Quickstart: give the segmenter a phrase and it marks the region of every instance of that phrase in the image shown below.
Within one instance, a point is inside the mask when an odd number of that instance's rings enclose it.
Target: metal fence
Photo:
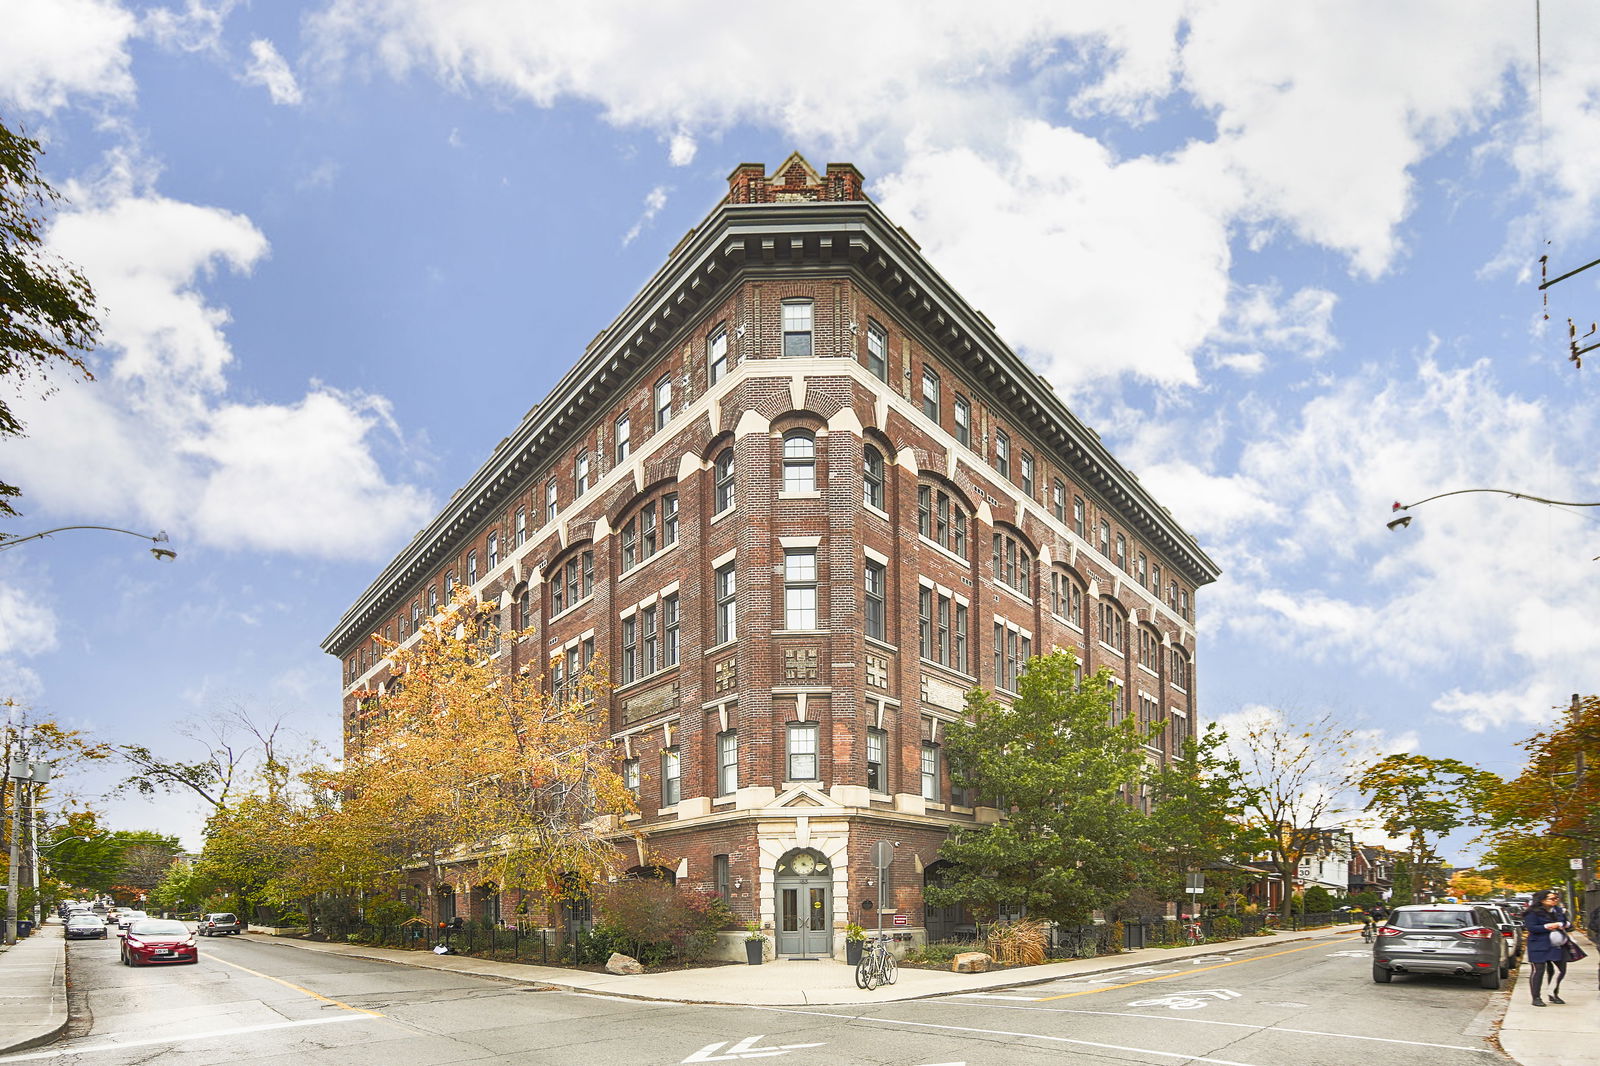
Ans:
[[[409,922],[396,925],[378,925],[355,919],[313,919],[307,935],[312,939],[416,950],[431,950],[443,943],[454,953],[498,956],[531,963],[559,965],[585,961],[583,949],[584,932],[541,928],[505,927],[477,921],[464,923],[459,930],[426,922]]]
[[[1326,927],[1349,918],[1335,913],[1293,914],[1287,920],[1276,914],[1215,915],[1189,920],[1168,918],[1164,916],[1145,916],[1076,925],[1055,924],[1051,926],[1045,954],[1052,959],[1090,958],[1156,946],[1176,946],[1191,943],[1220,943],[1260,934],[1263,929],[1281,929],[1288,931]],[[984,948],[987,938],[987,927],[977,926],[971,936],[939,942],[952,946]]]

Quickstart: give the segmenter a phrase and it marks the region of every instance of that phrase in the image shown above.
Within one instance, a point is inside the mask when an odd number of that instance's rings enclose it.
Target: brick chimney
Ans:
[[[727,202],[737,204],[758,203],[836,201],[866,201],[861,173],[850,163],[828,163],[825,175],[819,175],[798,152],[792,154],[768,177],[764,165],[757,163],[741,163],[729,176],[729,192]]]

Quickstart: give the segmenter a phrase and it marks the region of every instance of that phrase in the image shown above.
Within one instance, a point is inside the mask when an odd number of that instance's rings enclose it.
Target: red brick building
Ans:
[[[1119,714],[1169,722],[1165,745],[1194,730],[1195,591],[1219,572],[1194,541],[919,253],[918,245],[867,198],[855,167],[831,163],[821,175],[795,155],[769,177],[758,163],[735,168],[727,195],[435,519],[383,570],[322,644],[343,663],[347,722],[358,691],[384,678],[372,633],[404,641],[464,581],[539,638],[505,649],[511,664],[559,662],[549,681],[558,690],[594,655],[611,664],[610,722],[653,854],[680,882],[723,893],[740,915],[774,929],[779,955],[832,952],[847,919],[875,925],[877,896],[917,934],[947,935],[955,916],[922,905],[948,827],[999,817],[952,787],[941,736],[974,684],[1006,694],[1028,655],[1070,646],[1090,670],[1108,666],[1120,682]],[[881,886],[869,852],[881,840],[895,847]]]

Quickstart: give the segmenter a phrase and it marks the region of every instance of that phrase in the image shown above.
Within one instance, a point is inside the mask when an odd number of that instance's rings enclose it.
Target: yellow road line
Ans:
[[[321,1001],[346,1010],[381,1018],[386,1016],[378,1012],[355,1007],[341,1001],[324,996],[311,990],[284,980],[218,957],[213,953],[208,953],[207,958],[250,974],[276,983]]]
[[[1256,955],[1227,962],[1214,964],[1177,973],[1150,977],[1122,984],[1096,987],[1053,996],[1039,998],[1036,1002],[1045,1002],[1132,987],[1143,984],[1183,977],[1212,970],[1328,946],[1330,942],[1321,942],[1294,949],[1289,949],[1265,955]],[[1354,941],[1334,941],[1330,943],[1350,942]]]

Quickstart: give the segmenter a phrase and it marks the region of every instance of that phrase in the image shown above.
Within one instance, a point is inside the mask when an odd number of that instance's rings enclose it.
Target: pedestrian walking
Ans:
[[[1541,1007],[1547,1005],[1540,994],[1547,978],[1553,978],[1549,1001],[1555,1004],[1565,1004],[1559,995],[1560,984],[1567,971],[1567,942],[1573,926],[1561,904],[1561,894],[1554,889],[1536,892],[1523,919],[1527,931],[1526,958],[1531,964],[1531,983],[1532,1005]]]

